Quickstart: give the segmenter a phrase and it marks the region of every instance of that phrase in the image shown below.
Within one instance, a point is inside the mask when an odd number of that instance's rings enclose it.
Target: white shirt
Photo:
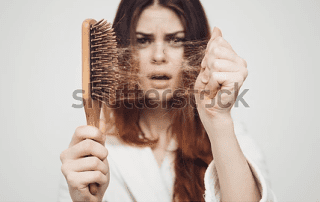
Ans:
[[[134,147],[122,144],[116,137],[109,135],[105,145],[109,152],[108,159],[110,170],[110,183],[104,196],[103,200],[112,202],[117,201],[131,202],[135,201],[140,202],[144,201],[149,202],[153,201],[164,202],[168,202],[172,201],[173,188],[175,176],[174,169],[174,153],[172,152],[176,147],[175,141],[172,140],[168,147],[166,155],[160,168],[157,162],[150,147]],[[270,187],[266,165],[262,154],[252,139],[239,133],[244,132],[240,130],[237,136],[238,141],[252,171],[257,183],[262,197],[261,202],[277,201]],[[212,161],[207,168],[204,179],[205,187],[205,193],[204,197],[206,202],[216,202],[220,201],[220,193],[219,180],[215,166],[214,161]],[[59,192],[59,197],[58,201],[65,202],[71,202],[72,200],[69,194],[67,183],[62,174]],[[235,123],[235,131],[237,134],[237,126]]]

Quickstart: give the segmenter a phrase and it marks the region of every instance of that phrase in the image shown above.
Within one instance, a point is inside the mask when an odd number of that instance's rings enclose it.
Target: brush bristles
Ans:
[[[104,20],[102,20],[91,26],[90,31],[90,50],[91,76],[90,80],[92,84],[91,93],[91,97],[94,99],[99,100],[105,103],[109,103],[110,99],[114,98],[116,87],[119,80],[118,72],[118,55],[116,37],[111,24]]]

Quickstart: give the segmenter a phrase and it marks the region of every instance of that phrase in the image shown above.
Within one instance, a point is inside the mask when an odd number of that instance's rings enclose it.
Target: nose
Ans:
[[[154,46],[153,54],[152,58],[152,62],[156,64],[162,64],[167,62],[167,60],[165,50],[166,48],[164,44],[162,43],[155,43]]]

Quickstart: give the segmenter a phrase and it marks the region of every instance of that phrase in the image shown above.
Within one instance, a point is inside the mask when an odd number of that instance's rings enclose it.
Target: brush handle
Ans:
[[[87,123],[87,125],[94,126],[98,128],[99,128],[99,123],[101,108],[101,103],[97,100],[87,99],[83,99],[83,103],[85,111]],[[96,183],[92,183],[94,184],[89,184],[89,190],[92,195],[96,195],[98,193],[98,189],[99,185]]]
[[[98,128],[99,128],[100,117],[101,107],[101,102],[97,100],[89,99],[87,100],[83,99],[83,103],[85,111],[86,117],[87,125],[94,126]]]
[[[87,125],[94,126],[98,128],[99,128],[99,124],[100,112],[101,110],[99,101],[91,99],[91,94],[90,71],[90,36],[90,29],[91,25],[95,24],[97,22],[93,19],[88,19],[83,22],[82,27],[82,87],[84,91],[83,92],[83,102],[85,110]],[[92,183],[94,184],[89,184],[89,190],[92,195],[96,195],[98,192],[98,186],[100,186],[96,183]]]

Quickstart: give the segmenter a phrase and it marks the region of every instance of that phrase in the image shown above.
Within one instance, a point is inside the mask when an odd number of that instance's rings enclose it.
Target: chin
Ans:
[[[171,100],[173,96],[173,90],[169,88],[165,89],[152,89],[152,88],[145,91],[146,100],[147,99],[149,99],[155,102],[165,102]]]

